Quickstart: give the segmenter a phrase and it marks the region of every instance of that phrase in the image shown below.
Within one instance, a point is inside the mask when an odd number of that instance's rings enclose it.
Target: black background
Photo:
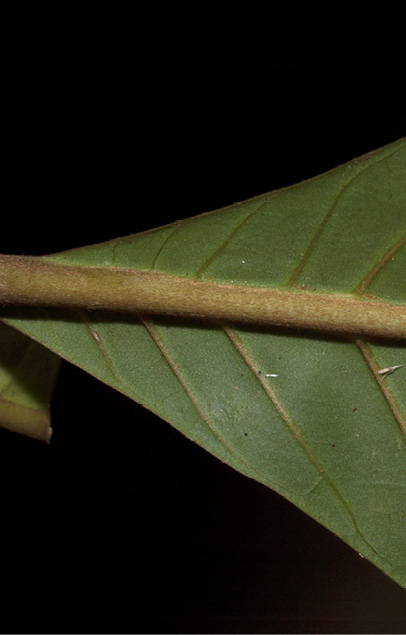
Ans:
[[[1,629],[30,632],[404,632],[406,625],[406,592],[318,524],[277,495],[222,464],[141,407],[72,366],[64,362],[52,404],[54,436],[50,447],[4,431],[0,433],[0,523]],[[148,47],[110,46],[108,40],[78,51],[73,42],[61,50],[53,43],[22,51],[17,31],[2,59],[3,111],[1,130],[2,220],[1,253],[43,254],[111,239],[198,214],[306,179],[406,135],[404,65],[366,61],[362,55],[346,56],[280,50],[269,55],[248,53],[244,41],[232,41],[225,50],[151,43]]]

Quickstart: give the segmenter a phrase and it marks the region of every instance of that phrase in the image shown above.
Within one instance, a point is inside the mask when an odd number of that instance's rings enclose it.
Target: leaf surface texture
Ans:
[[[77,310],[5,308],[2,313],[3,320],[156,413],[227,464],[274,489],[331,530],[402,585],[406,584],[406,366],[384,375],[378,371],[406,363],[406,349],[403,343],[343,339],[294,331],[183,321]],[[283,289],[299,288],[310,292],[367,296],[406,305],[406,140],[402,140],[304,183],[144,233],[47,257],[52,261],[89,266],[120,267],[159,271],[195,280]]]

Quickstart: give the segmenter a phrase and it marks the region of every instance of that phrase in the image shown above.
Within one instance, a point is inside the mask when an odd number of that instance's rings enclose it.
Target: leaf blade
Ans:
[[[125,316],[104,312],[96,314],[37,309],[4,310],[8,322],[113,387],[149,408],[232,467],[272,488],[326,526],[402,585],[406,586],[406,545],[404,527],[406,508],[406,442],[403,425],[406,411],[406,373],[402,369],[387,378],[378,377],[377,369],[406,362],[405,344],[393,342],[363,342],[292,332],[236,327],[221,328],[212,324]],[[404,281],[406,221],[406,141],[401,141],[308,182],[209,214],[142,234],[53,256],[53,261],[90,266],[125,267],[153,270],[199,280],[282,288],[301,287],[317,292],[371,294],[375,297],[405,304],[406,297]]]
[[[60,358],[47,349],[13,329],[0,322],[0,426],[42,441],[49,441],[52,434],[50,419],[50,400],[60,363]]]

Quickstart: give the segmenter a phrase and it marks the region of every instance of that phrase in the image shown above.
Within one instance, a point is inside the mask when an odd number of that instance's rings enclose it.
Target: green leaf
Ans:
[[[50,422],[50,410],[49,403],[60,364],[60,357],[36,342],[14,329],[0,322],[0,426],[29,436],[44,441],[49,441],[52,433]]]
[[[277,491],[335,533],[400,584],[406,587],[406,366],[406,348],[403,342],[337,337],[286,329],[228,325],[223,327],[211,323],[79,310],[6,308],[1,315],[10,324],[159,415],[227,464]],[[406,143],[405,139],[301,184],[149,232],[49,257],[47,261],[88,266],[152,270],[194,280],[304,292],[330,294],[338,299],[345,295],[406,305]]]

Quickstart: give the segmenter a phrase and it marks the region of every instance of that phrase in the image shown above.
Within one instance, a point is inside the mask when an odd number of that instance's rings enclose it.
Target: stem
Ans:
[[[166,315],[263,325],[270,325],[311,329],[339,333],[406,339],[406,305],[394,304],[370,298],[348,295],[328,294],[198,281],[162,273],[120,268],[67,265],[40,258],[0,255],[0,303],[5,305],[97,309],[136,313]]]

